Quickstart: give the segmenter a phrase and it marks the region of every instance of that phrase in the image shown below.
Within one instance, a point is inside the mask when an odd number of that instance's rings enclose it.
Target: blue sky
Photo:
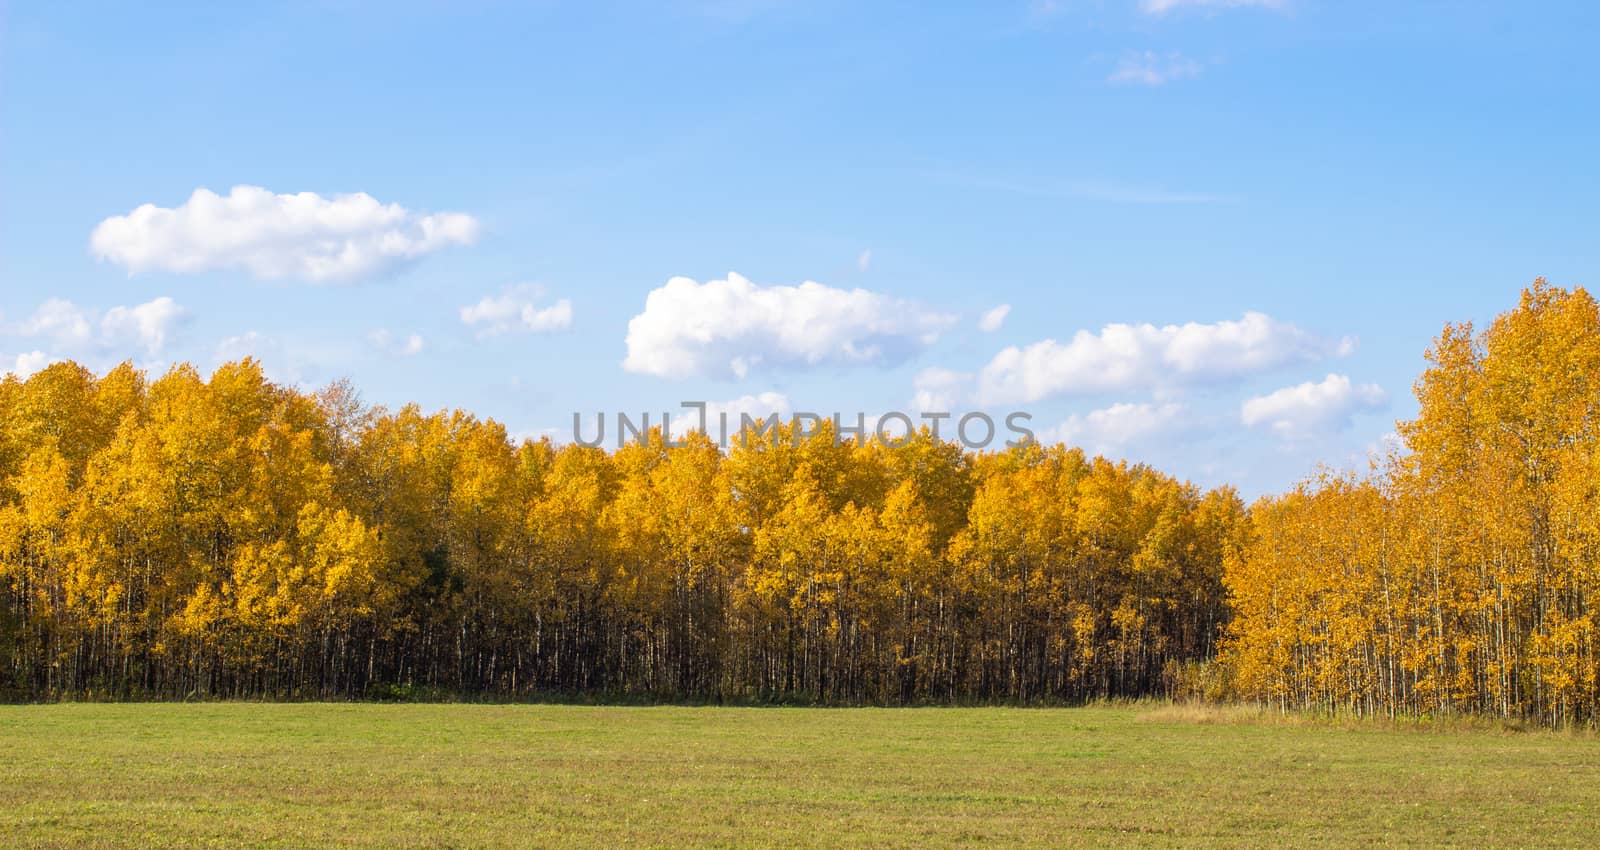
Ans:
[[[346,375],[375,403],[470,409],[522,433],[569,433],[573,411],[659,411],[689,400],[822,411],[1027,410],[1041,432],[1255,494],[1283,488],[1324,462],[1351,465],[1415,410],[1409,391],[1428,342],[1446,320],[1488,320],[1538,274],[1568,286],[1592,283],[1600,266],[1596,14],[1588,4],[1259,2],[1175,0],[921,4],[713,0],[678,3],[348,3],[309,4],[10,4],[0,40],[0,369],[22,373],[67,356],[100,369],[128,357],[158,373],[176,359],[209,366],[250,353],[277,379],[313,387]],[[1001,304],[1012,308],[992,331],[979,322]]]

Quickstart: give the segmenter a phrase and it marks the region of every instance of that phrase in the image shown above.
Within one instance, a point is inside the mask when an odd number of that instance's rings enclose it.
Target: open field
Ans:
[[[1435,732],[1181,722],[1181,712],[1117,707],[1066,709],[829,709],[329,704],[71,704],[0,707],[0,847],[626,847],[715,846],[910,847],[997,844],[1029,846],[1248,846],[1275,845],[1594,846],[1600,843],[1600,739],[1545,733]]]

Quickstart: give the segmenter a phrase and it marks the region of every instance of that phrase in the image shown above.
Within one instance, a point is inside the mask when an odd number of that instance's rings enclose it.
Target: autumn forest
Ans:
[[[104,699],[562,698],[843,704],[1056,703],[1148,695],[1244,701],[1358,714],[1473,713],[1575,725],[1600,716],[1595,602],[1600,601],[1600,313],[1593,297],[1537,282],[1485,330],[1449,324],[1429,348],[1414,420],[1398,424],[1399,445],[1365,471],[1325,474],[1247,506],[1231,488],[1205,491],[1151,468],[1036,444],[981,454],[923,433],[899,445],[836,439],[828,427],[798,439],[783,427],[723,451],[701,436],[667,447],[659,435],[612,452],[539,440],[513,445],[502,425],[466,414],[368,408],[346,382],[310,394],[268,381],[254,360],[226,364],[207,377],[184,364],[153,380],[126,363],[101,376],[70,362],[0,384],[0,697],[15,700]]]

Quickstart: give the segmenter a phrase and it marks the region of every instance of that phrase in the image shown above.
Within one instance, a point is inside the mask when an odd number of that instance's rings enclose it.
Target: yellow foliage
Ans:
[[[1326,476],[1251,507],[1251,543],[1227,563],[1226,580],[1234,612],[1224,655],[1242,696],[1287,704],[1371,713],[1474,712],[1528,717],[1555,724],[1592,720],[1600,709],[1593,607],[1600,590],[1600,309],[1584,289],[1565,291],[1540,280],[1523,293],[1518,305],[1477,336],[1469,325],[1448,325],[1427,353],[1431,365],[1416,383],[1419,417],[1398,428],[1407,446],[1368,481]]]

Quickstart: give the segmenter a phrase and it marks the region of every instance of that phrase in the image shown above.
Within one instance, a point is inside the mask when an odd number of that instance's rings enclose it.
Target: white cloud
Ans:
[[[1354,384],[1346,375],[1330,374],[1320,382],[1308,382],[1280,389],[1267,395],[1246,400],[1241,407],[1241,421],[1248,426],[1267,426],[1281,438],[1292,439],[1318,433],[1341,430],[1349,425],[1353,413],[1381,409],[1387,401],[1387,394],[1376,384]]]
[[[1086,414],[1074,414],[1055,427],[1042,430],[1038,436],[1043,443],[1059,442],[1080,447],[1093,454],[1116,455],[1131,445],[1136,445],[1151,438],[1181,430],[1188,421],[1188,408],[1176,403],[1118,403],[1109,407],[1092,411]]]
[[[1147,14],[1160,15],[1179,8],[1209,8],[1214,9],[1254,7],[1272,9],[1279,9],[1287,7],[1287,0],[1140,0],[1140,9]]]
[[[943,368],[933,367],[921,371],[914,380],[914,403],[919,411],[932,412],[946,412],[955,410],[969,394],[973,375]]]
[[[726,433],[730,440],[737,435],[745,415],[765,421],[775,416],[786,420],[794,411],[788,395],[773,391],[749,394],[730,400],[706,403],[705,418],[706,431],[714,440],[722,436],[723,418],[726,414]],[[682,409],[681,413],[672,416],[672,433],[676,439],[692,430],[700,430],[701,419],[698,410]]]
[[[1150,86],[1159,86],[1173,81],[1196,77],[1204,67],[1199,63],[1175,53],[1162,56],[1150,51],[1131,53],[1123,57],[1114,71],[1107,77],[1107,81],[1116,84],[1130,84]]]
[[[861,251],[857,258],[857,267],[859,271],[864,272],[870,270],[874,253],[869,249]]]
[[[138,305],[113,307],[101,315],[64,299],[52,298],[40,305],[30,317],[8,331],[17,336],[48,340],[51,348],[60,354],[77,357],[107,355],[125,357],[136,353],[155,358],[164,350],[174,333],[188,318],[188,312],[169,297],[163,296]]]
[[[1012,345],[996,354],[979,375],[979,397],[987,404],[1037,401],[1055,395],[1159,389],[1183,384],[1242,377],[1291,363],[1312,361],[1347,352],[1354,344],[1348,340],[1333,342],[1258,312],[1248,312],[1240,319],[1207,324],[1191,322],[1183,325],[1107,324],[1097,333],[1081,330],[1066,344],[1050,338],[1021,348]]]
[[[1011,306],[1007,304],[1001,304],[985,312],[979,319],[978,326],[981,331],[988,332],[994,332],[1000,329],[1011,311]]]
[[[897,363],[936,340],[956,319],[914,303],[861,289],[843,290],[808,281],[796,286],[760,286],[732,272],[727,279],[701,283],[679,276],[648,294],[644,311],[630,320],[626,341],[628,353],[622,365],[627,371],[671,378],[696,376],[741,377],[758,368]]]
[[[560,299],[549,306],[541,307],[535,302],[543,293],[542,288],[534,285],[518,285],[505,288],[500,295],[486,296],[475,304],[460,308],[459,313],[462,322],[477,329],[479,339],[507,333],[537,333],[564,329],[571,326],[573,317],[572,305],[569,299]]]
[[[15,356],[11,366],[4,369],[0,374],[0,378],[10,375],[24,380],[58,360],[38,350]]]
[[[150,356],[156,356],[164,349],[170,336],[178,326],[187,319],[188,313],[171,298],[163,296],[146,303],[130,307],[117,306],[107,311],[101,322],[106,346],[135,346]]]
[[[413,356],[421,353],[425,346],[425,341],[421,335],[414,333],[407,335],[404,339],[400,339],[388,329],[378,329],[368,333],[367,338],[372,347],[383,353],[400,356]]]
[[[27,336],[42,336],[51,338],[56,344],[66,346],[79,346],[89,342],[94,338],[93,324],[87,314],[70,301],[52,297],[39,306],[31,317],[22,323],[17,333]]]
[[[181,273],[241,269],[260,279],[299,278],[314,281],[347,281],[379,275],[401,264],[449,246],[472,244],[480,228],[474,217],[460,213],[419,214],[393,203],[383,204],[365,193],[341,194],[327,198],[315,193],[275,194],[261,187],[240,185],[224,197],[201,187],[176,209],[144,204],[125,215],[106,218],[91,232],[90,249],[97,258],[126,267],[131,275],[153,269]]]

